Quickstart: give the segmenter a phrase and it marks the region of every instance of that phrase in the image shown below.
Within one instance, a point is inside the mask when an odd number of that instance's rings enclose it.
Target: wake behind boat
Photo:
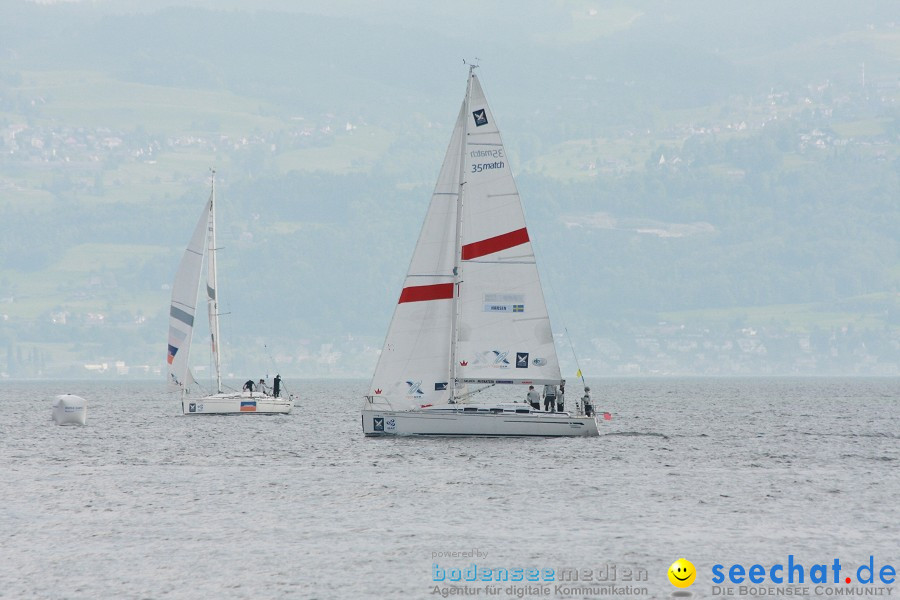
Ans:
[[[467,90],[395,312],[361,413],[364,435],[529,436],[598,436],[597,419],[587,414],[540,411],[523,402],[476,402],[475,395],[494,385],[560,385],[561,377],[550,322],[520,199],[498,129],[472,65],[469,71]]]
[[[183,256],[172,287],[167,355],[169,390],[180,391],[183,414],[244,414],[289,413],[293,404],[293,397],[281,397],[280,389],[274,390],[272,395],[250,389],[245,391],[223,392],[221,369],[216,261],[215,211],[215,173],[213,170],[210,195]],[[198,397],[188,397],[188,388],[196,383],[190,371],[189,360],[204,254],[207,258],[207,301],[212,355],[215,365],[216,393]]]

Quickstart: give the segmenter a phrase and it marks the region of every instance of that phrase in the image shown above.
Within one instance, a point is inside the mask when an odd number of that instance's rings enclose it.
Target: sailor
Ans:
[[[565,380],[562,380],[559,389],[557,396],[556,405],[556,412],[564,412],[564,406],[565,384]]]
[[[277,398],[280,394],[281,385],[281,381],[280,374],[277,374],[273,381],[273,396]]]
[[[529,385],[529,390],[527,394],[527,400],[531,407],[536,410],[540,410],[540,394],[535,389],[533,385]]]
[[[246,381],[243,386],[243,391],[248,391],[252,393],[254,389],[255,385],[252,379],[251,379],[247,381]]]
[[[556,407],[557,388],[556,385],[550,384],[546,384],[543,391],[544,401],[544,410],[547,412],[554,412]]]
[[[258,391],[263,394],[266,394],[267,390],[267,386],[264,379],[260,377],[260,379],[257,386],[257,391]]]
[[[590,388],[586,386],[584,389],[585,392],[582,398],[582,403],[584,407],[585,416],[589,417],[593,416],[593,406],[590,392]]]

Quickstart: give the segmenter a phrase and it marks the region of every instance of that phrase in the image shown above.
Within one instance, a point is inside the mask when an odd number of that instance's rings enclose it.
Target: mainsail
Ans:
[[[369,393],[385,399],[396,409],[448,403],[458,396],[466,383],[559,383],[560,373],[549,320],[520,199],[500,135],[476,75],[470,70],[469,84],[385,342]]]
[[[194,326],[197,299],[201,275],[204,249],[206,241],[212,202],[212,197],[205,206],[180,263],[172,288],[167,355],[168,373],[167,382],[170,389],[184,389],[193,382],[189,369],[189,354]]]

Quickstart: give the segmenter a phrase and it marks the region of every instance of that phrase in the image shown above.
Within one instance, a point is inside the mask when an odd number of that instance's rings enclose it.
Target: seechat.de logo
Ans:
[[[670,581],[674,586],[681,588],[686,588],[693,584],[696,578],[696,570],[693,564],[685,558],[678,558],[669,568],[667,573]]]

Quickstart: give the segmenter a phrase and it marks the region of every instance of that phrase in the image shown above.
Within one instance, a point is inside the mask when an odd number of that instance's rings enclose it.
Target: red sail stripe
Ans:
[[[526,227],[521,229],[462,246],[462,251],[461,258],[464,260],[470,260],[494,253],[529,242],[529,237]]]
[[[403,289],[398,303],[426,301],[444,299],[453,299],[453,283],[444,283],[442,284],[436,284],[421,286],[415,286],[407,287]]]

